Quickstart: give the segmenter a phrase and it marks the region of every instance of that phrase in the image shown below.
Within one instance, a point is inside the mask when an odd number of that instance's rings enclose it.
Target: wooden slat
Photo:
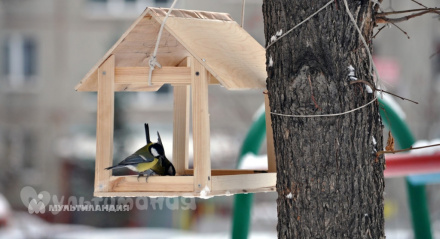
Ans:
[[[211,175],[214,176],[234,175],[241,174],[248,174],[263,173],[267,173],[267,171],[265,170],[251,170],[245,169],[247,170],[239,169],[212,169],[211,171]],[[194,175],[194,170],[192,169],[188,169],[184,171],[184,175]]]
[[[211,172],[210,149],[210,129],[208,105],[208,86],[207,71],[199,62],[192,58],[191,64],[192,74],[192,82],[191,87],[193,112],[192,113],[193,126],[194,164],[194,178],[195,192],[199,192],[207,187],[211,191]]]
[[[113,157],[113,140],[114,118],[114,80],[115,58],[112,54],[98,69],[98,86],[97,125],[97,132],[96,136],[97,140],[95,170],[95,191],[108,191],[108,186],[111,172],[104,169],[112,165]]]
[[[190,176],[149,176],[147,183],[145,177],[139,177],[139,179],[135,176],[113,176],[111,178],[112,192],[193,192],[194,186],[194,177]]]
[[[167,197],[171,198],[176,197],[190,197],[188,198],[197,197],[201,197],[200,193],[188,192],[182,192],[179,191],[175,192],[95,192],[94,195],[96,197]],[[276,191],[275,186],[271,186],[273,187],[268,187],[252,189],[238,190],[223,190],[211,191],[208,197],[219,196],[230,196],[234,194],[247,193],[271,192]]]
[[[277,172],[276,169],[276,159],[274,146],[273,135],[273,131],[271,118],[269,100],[267,92],[266,91],[264,95],[265,99],[265,109],[266,129],[267,145],[268,165],[268,171],[271,172]]]
[[[190,86],[174,85],[174,102],[173,135],[173,163],[176,169],[177,175],[185,175],[185,169],[187,169],[189,164],[189,135],[190,113]],[[188,67],[188,69],[191,69],[191,57],[186,57],[177,65],[180,67]]]
[[[185,171],[188,167],[189,149],[189,137],[190,103],[190,86],[174,86],[174,108],[173,131],[173,163],[176,169],[177,175],[184,175]]]
[[[115,92],[119,91],[130,92],[154,92],[158,90],[163,86],[161,85],[155,85],[149,86],[148,83],[141,83],[137,84],[115,84]]]
[[[218,176],[212,176],[212,191],[219,191],[226,190],[231,191],[236,190],[244,192],[247,192],[252,189],[266,188],[275,187],[276,183],[276,173],[265,173],[261,174],[254,174],[240,175]]]
[[[194,177],[190,176],[165,176],[153,176],[148,179],[148,182],[144,182],[145,178],[142,177],[137,180],[137,176],[117,176],[111,177],[111,183],[113,191],[109,192],[95,192],[93,196],[102,197],[111,197],[115,196],[124,197],[176,197],[180,196],[185,197],[203,197],[222,196],[226,195],[229,196],[233,194],[246,193],[269,192],[276,191],[276,173],[262,173],[258,174],[239,175],[225,176],[212,176],[212,190],[208,195],[198,192],[190,191],[193,187],[193,183]]]
[[[191,69],[188,67],[164,67],[160,68],[156,68],[153,72],[152,77],[152,85],[162,85],[166,83],[171,84],[185,84],[189,85],[191,82]],[[115,75],[117,84],[121,84],[123,83],[127,84],[138,83],[148,83],[149,67],[117,67]]]
[[[115,67],[115,91],[157,91],[163,84],[184,85],[191,85],[191,67],[167,67],[157,68],[153,71],[152,78],[152,86],[148,85],[148,81],[149,67]],[[87,84],[81,85],[83,86],[77,90],[80,91],[97,91],[96,76],[92,75]],[[219,83],[217,79],[209,73],[208,75],[208,83],[214,85]]]

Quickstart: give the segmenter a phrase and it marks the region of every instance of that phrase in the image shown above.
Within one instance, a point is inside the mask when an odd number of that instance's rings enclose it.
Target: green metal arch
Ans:
[[[426,190],[424,185],[412,185],[408,179],[406,179],[407,191],[415,237],[417,239],[432,239],[432,235],[426,196]],[[380,114],[384,124],[393,134],[400,148],[409,148],[414,144],[415,140],[413,136],[405,122],[390,105],[383,100],[379,98]],[[241,239],[248,238],[250,223],[250,218],[253,199],[253,194],[238,194],[234,196],[234,206],[232,232],[232,239]],[[237,163],[237,168],[245,154],[250,153],[257,154],[264,140],[266,132],[265,116],[264,111],[253,123],[243,143],[238,162]]]

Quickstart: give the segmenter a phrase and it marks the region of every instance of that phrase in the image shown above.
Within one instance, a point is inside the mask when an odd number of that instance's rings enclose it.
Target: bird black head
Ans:
[[[161,138],[159,132],[157,131],[158,138],[158,142],[153,144],[150,148],[150,152],[153,156],[157,157],[158,156],[164,156],[165,158],[165,154]]]
[[[157,143],[153,143],[149,148],[150,153],[155,157],[164,156],[165,156],[164,148],[163,148],[162,144]]]

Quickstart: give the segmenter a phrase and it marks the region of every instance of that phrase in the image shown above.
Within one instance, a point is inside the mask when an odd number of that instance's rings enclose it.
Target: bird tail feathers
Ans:
[[[113,166],[111,166],[104,169],[108,170],[118,168],[124,167],[124,165],[115,165]]]

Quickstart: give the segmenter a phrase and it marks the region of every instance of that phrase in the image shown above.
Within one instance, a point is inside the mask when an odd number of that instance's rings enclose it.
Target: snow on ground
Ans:
[[[34,215],[29,214],[26,212],[14,212],[12,221],[5,227],[0,227],[0,238],[25,239],[29,238],[38,239],[48,238],[59,239],[108,239],[131,238],[139,238],[160,239],[164,238],[175,239],[229,239],[231,234],[230,229],[220,233],[211,233],[207,232],[212,225],[204,225],[205,232],[186,231],[166,228],[112,228],[108,229],[98,228],[94,228],[86,226],[61,224],[51,224],[46,222]],[[388,229],[386,232],[386,239],[413,239],[413,232],[409,229]],[[249,239],[269,239],[276,238],[276,227],[271,231],[260,231],[254,230],[250,232]],[[434,238],[440,238],[440,232],[434,228]],[[276,221],[276,218],[271,219]]]
[[[267,155],[255,155],[251,153],[247,153],[249,154],[244,155],[242,160],[239,166],[240,169],[248,169],[263,170],[267,170],[268,165],[267,160]]]
[[[65,234],[53,238],[58,239],[76,239],[87,238],[102,239],[131,238],[139,238],[160,239],[164,238],[175,239],[226,239],[230,238],[230,232],[218,233],[197,233],[166,229],[99,229],[96,233],[84,232]],[[386,230],[386,239],[414,239],[412,230],[400,229],[402,230]],[[277,238],[276,231],[268,232],[258,231],[254,231],[250,233],[249,239],[270,239]],[[439,238],[440,233],[434,234],[434,238]]]

